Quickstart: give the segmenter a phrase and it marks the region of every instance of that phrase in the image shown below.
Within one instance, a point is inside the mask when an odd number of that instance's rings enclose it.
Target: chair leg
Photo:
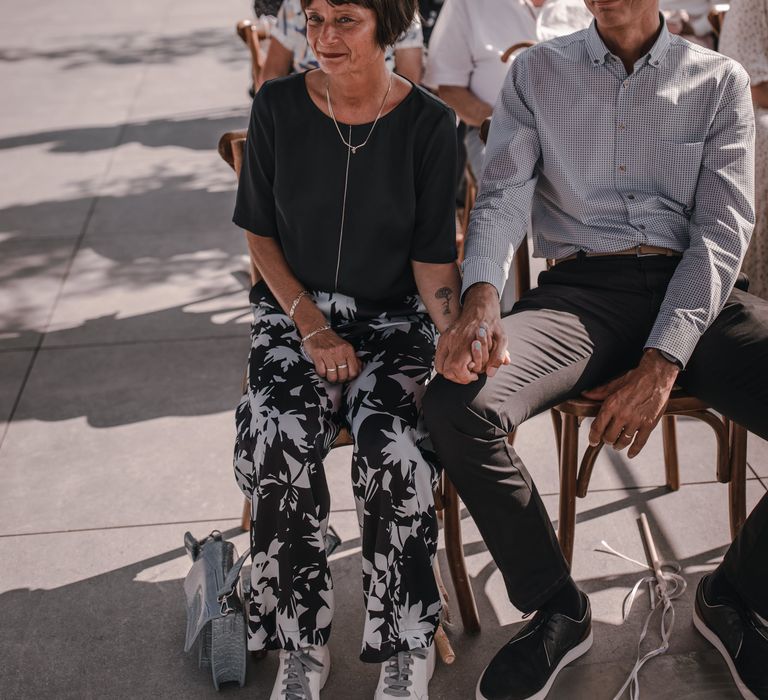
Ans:
[[[559,465],[561,451],[562,439],[562,416],[560,412],[554,409],[551,409],[550,413],[553,425],[555,435],[558,463]]]
[[[560,476],[561,482],[560,491],[558,538],[562,552],[569,565],[572,563],[574,540],[575,520],[575,506],[578,460],[578,435],[579,425],[577,416],[565,415],[564,418],[560,464]]]
[[[731,535],[734,539],[739,532],[746,518],[746,477],[747,431],[740,425],[732,422],[731,428],[730,463],[730,479],[728,483],[729,495],[729,510]]]
[[[667,487],[672,491],[677,491],[680,487],[679,467],[677,447],[676,418],[674,415],[664,415],[662,419],[663,448],[666,476]]]
[[[241,522],[241,529],[246,532],[250,530],[251,516],[251,506],[249,498],[245,498],[243,508]]]
[[[445,478],[443,491],[444,503],[444,535],[446,550],[446,554],[460,612],[465,631],[469,633],[476,633],[481,629],[475,600],[466,568],[463,551],[458,494],[454,486],[449,479]]]

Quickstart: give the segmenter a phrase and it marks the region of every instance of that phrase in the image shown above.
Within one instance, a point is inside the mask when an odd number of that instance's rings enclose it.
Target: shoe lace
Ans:
[[[307,651],[300,650],[298,651],[286,651],[282,683],[283,687],[281,692],[287,700],[312,700],[307,671],[322,672],[323,665]]]
[[[402,697],[406,698],[410,696],[409,688],[412,684],[410,677],[412,673],[412,665],[415,658],[426,659],[428,653],[427,649],[415,649],[412,650],[400,652],[387,661],[385,667],[384,685],[383,694],[395,697]]]

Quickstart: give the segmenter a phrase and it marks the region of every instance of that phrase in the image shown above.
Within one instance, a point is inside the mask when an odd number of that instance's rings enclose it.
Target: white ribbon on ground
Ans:
[[[636,582],[630,593],[625,597],[622,608],[623,622],[627,619],[640,587],[644,584],[649,583],[656,600],[652,600],[651,609],[645,620],[637,646],[636,662],[625,682],[612,700],[619,700],[629,688],[629,700],[639,700],[640,696],[639,671],[649,660],[666,652],[669,647],[669,641],[675,624],[675,612],[672,601],[682,596],[686,589],[687,583],[682,575],[680,565],[675,562],[661,562],[659,570],[660,576],[650,567],[615,550],[603,540],[602,547],[595,550],[617,556],[646,570],[652,571],[651,575],[645,576]],[[662,609],[660,621],[660,632],[662,644],[641,656],[641,646],[647,634],[651,620],[658,609]]]

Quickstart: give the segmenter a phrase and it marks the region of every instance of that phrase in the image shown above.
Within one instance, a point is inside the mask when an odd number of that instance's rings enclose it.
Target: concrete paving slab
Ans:
[[[748,438],[748,448],[747,459],[748,463],[755,473],[762,477],[768,478],[768,441],[751,433]]]
[[[8,351],[0,353],[0,435],[2,435],[21,387],[26,372],[34,353],[30,351]]]
[[[0,349],[31,349],[37,345],[40,333],[44,331],[53,305],[61,286],[73,248],[73,242],[64,239],[50,240],[25,239],[17,236],[0,234],[0,286],[3,291],[0,297]]]
[[[231,459],[234,435],[233,411],[238,401],[247,352],[247,338],[138,344],[41,351],[3,445],[3,487],[0,491],[0,534],[182,521],[203,518],[239,517],[242,501],[232,476]]]
[[[24,537],[0,537],[0,553],[5,561],[14,560],[17,565],[0,573],[0,612],[7,632],[0,641],[0,650],[6,662],[0,671],[4,697],[214,697],[208,676],[195,668],[194,660],[182,653],[184,614],[180,582],[190,565],[179,545],[186,528],[201,536],[214,527],[224,530],[242,551],[248,541],[231,520],[214,521]],[[628,622],[619,627],[620,601],[641,572],[622,560],[592,552],[577,540],[577,563],[588,577],[576,576],[592,596],[595,615],[595,644],[591,652],[562,675],[551,697],[585,699],[608,697],[620,686],[634,661],[634,643],[643,620],[647,598],[642,593]],[[651,662],[641,676],[644,697],[671,698],[685,688],[682,697],[737,698],[724,664],[689,625],[690,606],[698,575],[717,561],[727,536],[710,531],[708,542],[663,542],[665,554],[671,547],[681,554],[691,585],[677,605],[678,618],[669,655]],[[379,669],[357,661],[362,621],[359,582],[359,555],[351,538],[331,562],[338,604],[331,645],[334,665],[325,696],[347,700],[372,696]],[[465,636],[458,625],[450,634],[459,658],[451,668],[439,665],[431,686],[431,697],[454,700],[471,697],[478,674],[491,654],[519,627],[519,622],[497,619],[477,576],[474,581],[484,627],[479,636]],[[275,653],[263,661],[250,663],[247,688],[226,690],[235,697],[268,698],[276,667]],[[598,526],[612,533],[628,530],[626,522],[634,516],[632,508],[608,513],[581,526],[584,531]],[[690,515],[666,506],[651,516],[657,536],[668,526],[687,521]],[[643,556],[638,533],[623,540],[611,537],[613,545],[629,555]],[[712,485],[691,486],[705,502],[718,497]],[[607,505],[621,493],[591,496],[595,508]],[[706,513],[700,513],[691,524],[695,528],[707,522]],[[19,673],[32,663],[38,672],[32,674]],[[657,641],[652,627],[649,643]]]
[[[248,337],[251,315],[247,292],[248,266],[242,232],[233,230],[223,234],[212,232],[172,232],[162,236],[140,232],[132,236],[90,237],[78,252],[45,338],[45,347],[58,347],[83,344],[218,337]]]
[[[164,153],[147,151],[139,158],[116,159],[102,187],[89,230],[91,236],[132,236],[138,232],[160,236],[177,235],[185,236],[193,232],[206,232],[217,242],[220,232],[236,231],[235,226],[230,223],[234,206],[235,179],[233,174],[214,151],[222,131],[221,120],[210,120],[207,135],[207,151],[203,153],[184,153],[184,160],[180,161],[178,148],[169,149]],[[193,158],[198,167],[192,170]]]

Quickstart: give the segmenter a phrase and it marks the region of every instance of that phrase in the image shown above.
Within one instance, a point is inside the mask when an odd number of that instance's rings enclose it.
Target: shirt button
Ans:
[[[624,165],[620,165],[619,164],[618,169],[621,172],[625,172],[626,170],[626,166]]]
[[[624,123],[619,123],[618,126],[619,129],[624,130],[625,130],[626,126]]]
[[[624,80],[622,84],[623,87],[626,88],[628,87],[628,80]]]
[[[636,197],[632,194],[627,195],[627,197],[630,200],[634,200],[635,198]]]

